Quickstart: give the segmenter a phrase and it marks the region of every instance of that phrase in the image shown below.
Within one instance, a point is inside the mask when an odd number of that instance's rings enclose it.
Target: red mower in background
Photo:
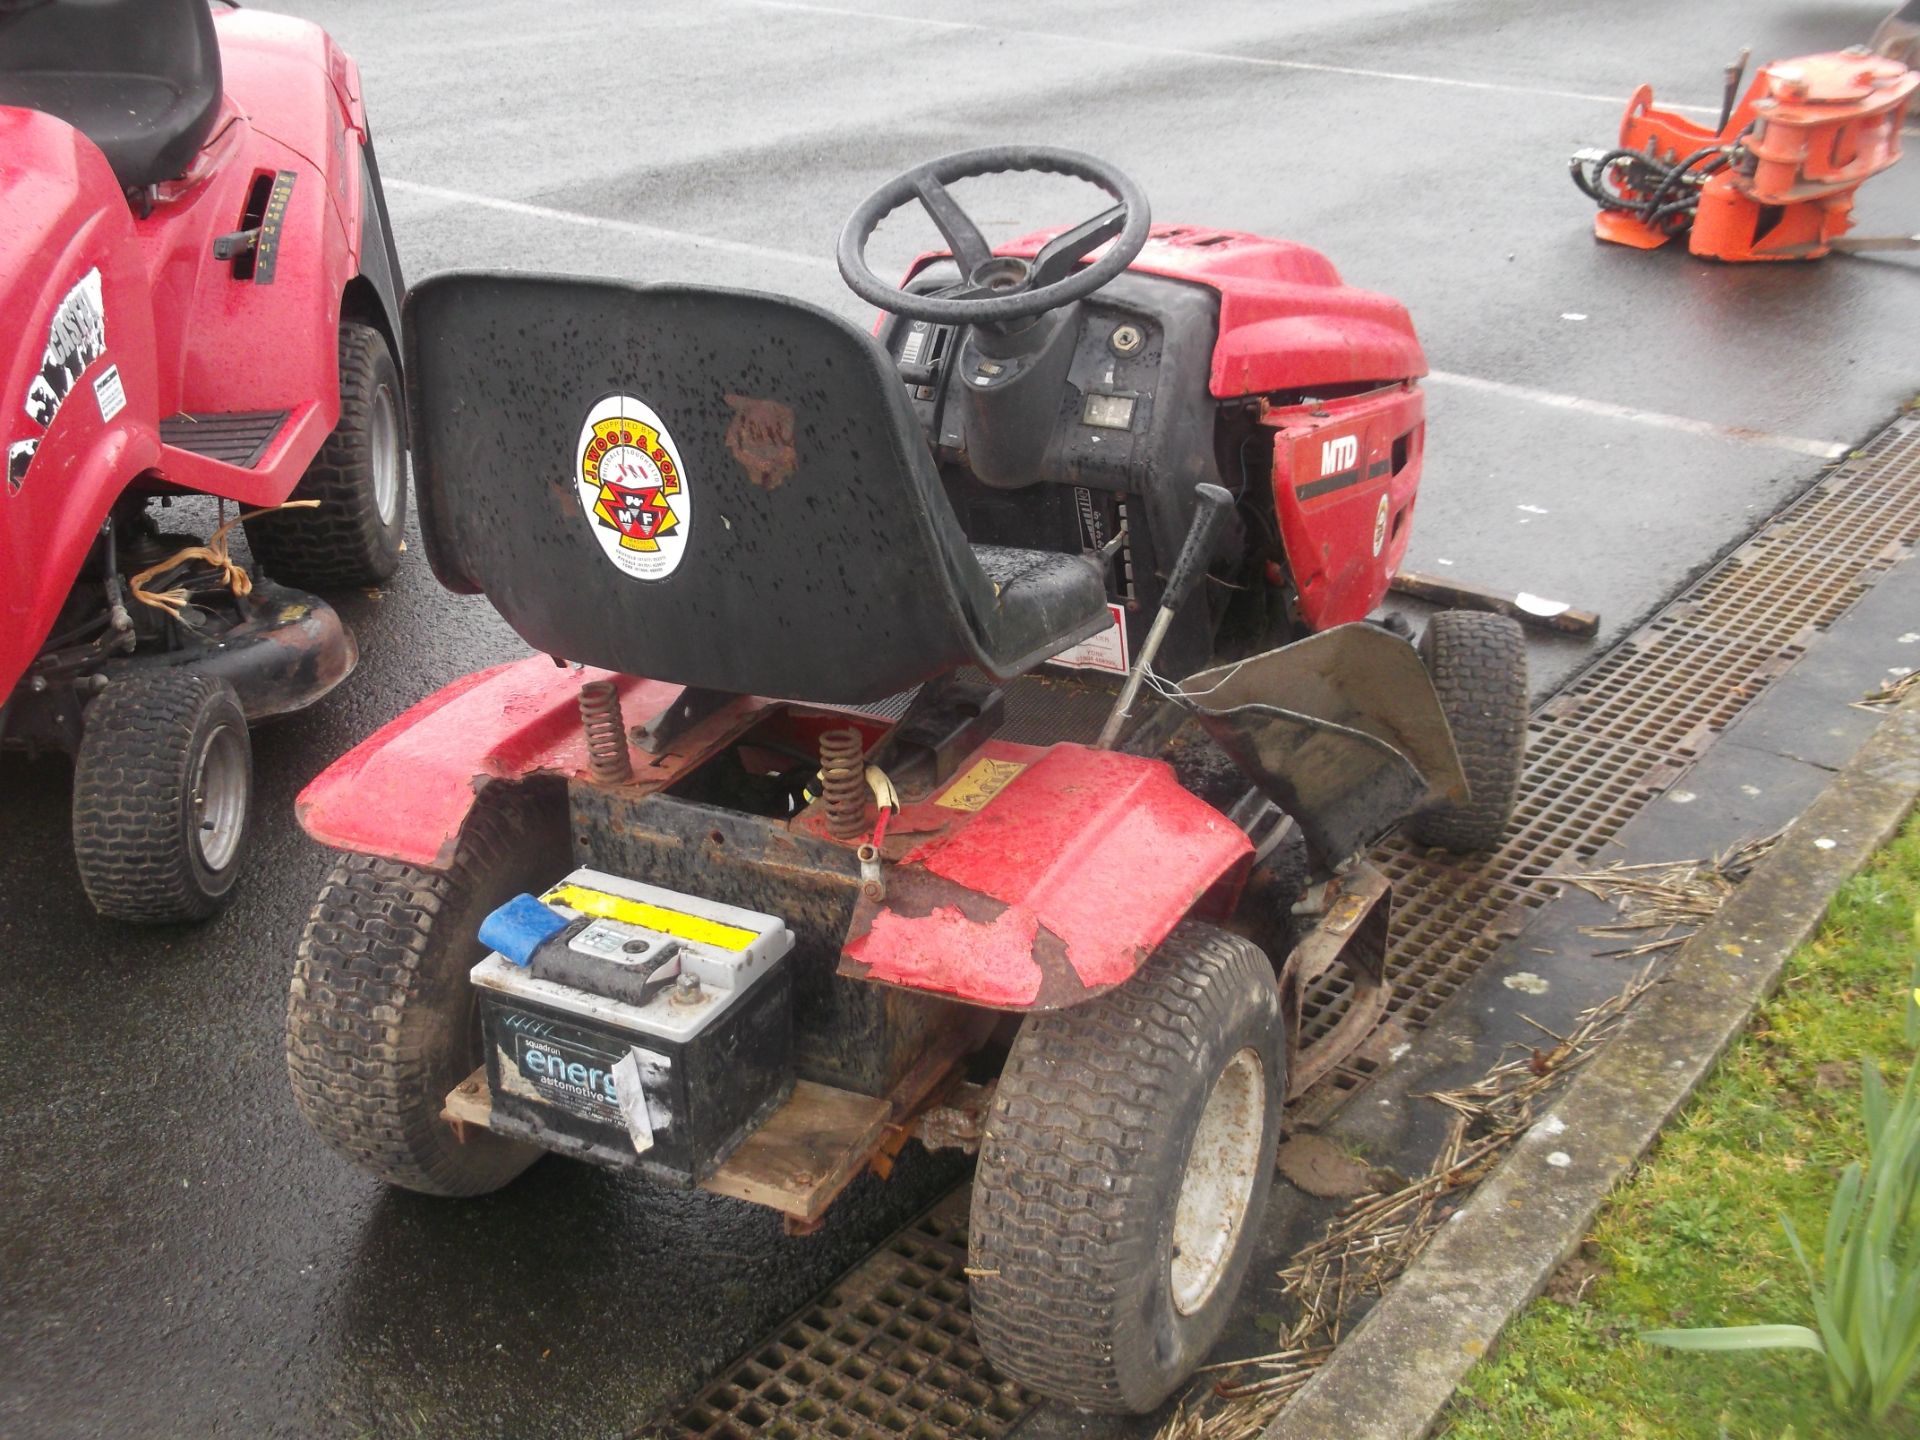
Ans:
[[[352,637],[325,602],[286,585],[332,588],[373,584],[393,573],[401,545],[407,480],[403,394],[397,364],[401,283],[353,61],[312,24],[249,10],[215,13],[201,0],[0,0],[0,311],[8,318],[0,369],[0,560],[0,745],[75,756],[74,842],[80,876],[97,910],[125,921],[202,919],[227,900],[243,858],[252,783],[248,724],[310,705],[344,679],[357,659]],[[235,502],[240,513],[207,537],[167,532],[153,510],[189,493]],[[250,574],[228,554],[229,530],[241,517],[257,568]]]
[[[318,897],[293,967],[286,1050],[297,1104],[331,1146],[384,1182],[446,1197],[496,1190],[548,1151],[773,1208],[804,1233],[863,1169],[884,1173],[906,1138],[978,1151],[968,1268],[979,1339],[1000,1371],[1041,1393],[1095,1409],[1149,1410],[1192,1372],[1220,1332],[1250,1261],[1270,1187],[1283,1105],[1353,1052],[1382,1010],[1390,885],[1361,852],[1404,819],[1426,843],[1481,850],[1500,843],[1519,781],[1528,697],[1519,627],[1501,616],[1440,612],[1418,646],[1370,615],[1406,547],[1422,455],[1421,350],[1401,305],[1351,288],[1313,251],[1243,233],[1150,224],[1145,195],[1112,165],[1070,151],[1005,145],[942,158],[889,182],[848,221],[838,259],[849,286],[886,312],[876,337],[805,303],[757,292],[489,273],[435,276],[408,299],[408,377],[422,533],[442,584],[489,600],[538,654],[455,682],[348,752],[300,796],[302,824],[342,854]],[[993,251],[946,187],[1015,170],[1081,178],[1113,199],[1093,220]],[[952,247],[894,287],[868,269],[865,242],[886,215],[917,200]],[[1302,1017],[1330,1003],[1343,1017],[1308,1044]]]

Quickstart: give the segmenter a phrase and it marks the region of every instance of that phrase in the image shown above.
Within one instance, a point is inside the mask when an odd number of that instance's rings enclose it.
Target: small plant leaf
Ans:
[[[1862,1108],[1869,1152],[1869,1156],[1879,1153],[1883,1146],[1883,1137],[1887,1121],[1889,1105],[1884,1079],[1877,1066],[1870,1061],[1862,1061]]]
[[[1805,1326],[1784,1324],[1656,1330],[1639,1332],[1638,1338],[1644,1342],[1678,1350],[1722,1352],[1780,1348],[1801,1348],[1825,1354],[1825,1348],[1819,1335]]]

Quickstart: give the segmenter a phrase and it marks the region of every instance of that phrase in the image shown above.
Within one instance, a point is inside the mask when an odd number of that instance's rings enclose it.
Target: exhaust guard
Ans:
[[[1376,625],[1358,623],[1339,626],[1285,647],[1195,673],[1174,688],[1206,730],[1250,780],[1297,821],[1318,869],[1328,869],[1374,843],[1409,815],[1432,804],[1467,799],[1467,785],[1446,718],[1425,666],[1411,644]]]

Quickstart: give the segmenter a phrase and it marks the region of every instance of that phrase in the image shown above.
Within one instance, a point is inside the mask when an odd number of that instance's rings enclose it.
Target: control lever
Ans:
[[[246,253],[257,249],[261,234],[260,226],[249,229],[233,232],[216,237],[212,244],[212,256],[217,261],[228,261]]]
[[[1235,503],[1232,494],[1219,485],[1203,484],[1196,487],[1197,506],[1190,527],[1161,597],[1160,606],[1123,687],[1096,741],[1096,749],[1112,749],[1130,713],[1146,672],[1151,665],[1177,611],[1205,573],[1220,528]]]

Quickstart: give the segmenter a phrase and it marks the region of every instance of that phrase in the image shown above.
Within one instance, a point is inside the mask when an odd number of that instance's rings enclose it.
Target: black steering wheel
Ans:
[[[941,323],[982,324],[1033,317],[1093,293],[1127,268],[1146,242],[1151,216],[1144,192],[1117,168],[1084,153],[1050,147],[1001,145],[950,154],[917,167],[889,181],[858,207],[841,233],[837,249],[838,269],[853,292],[881,309],[903,317]],[[952,197],[946,185],[966,178],[1021,171],[1057,174],[1090,182],[1117,201],[1111,208],[1051,239],[1033,260],[996,256],[975,223]],[[866,243],[883,220],[909,202],[917,200],[938,227],[963,275],[960,284],[936,294],[912,293],[877,279],[865,260]],[[1115,242],[1099,261],[1077,269],[1091,251],[1111,240]]]

